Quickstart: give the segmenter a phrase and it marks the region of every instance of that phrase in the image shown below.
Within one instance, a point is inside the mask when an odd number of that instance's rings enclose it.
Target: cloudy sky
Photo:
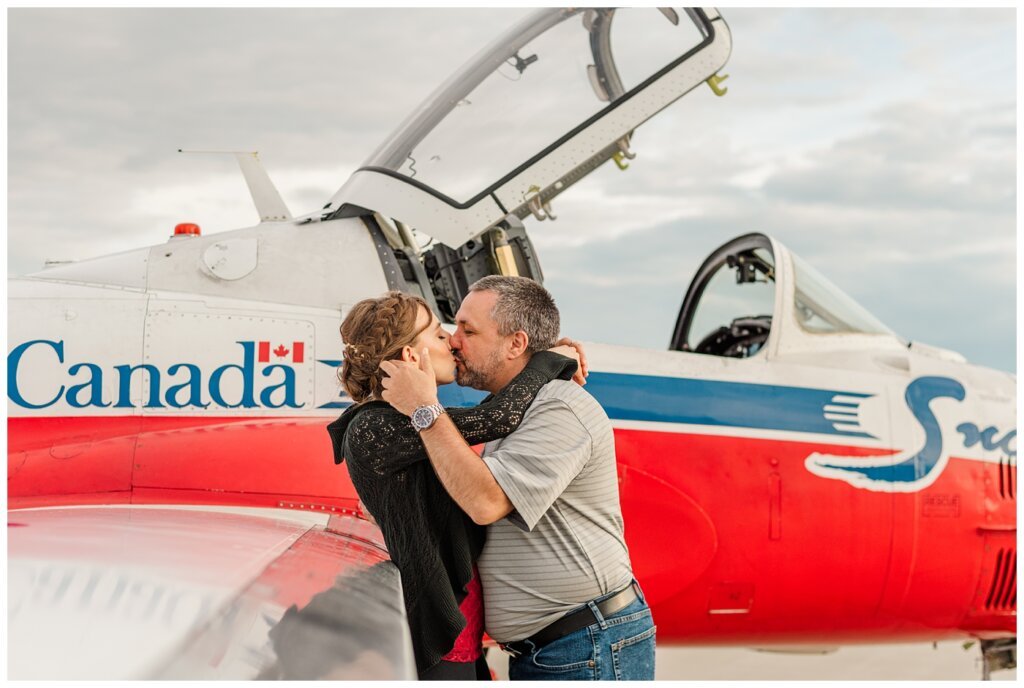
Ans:
[[[665,348],[687,285],[700,262],[714,247],[739,234],[760,230],[780,239],[904,337],[959,351],[974,363],[1016,371],[1016,97],[1015,10],[722,9],[734,37],[726,98],[700,87],[638,130],[633,143],[638,156],[626,173],[608,165],[555,200],[556,222],[528,223],[550,287],[564,312],[564,332],[586,340]],[[488,39],[526,10],[179,9],[51,10],[8,10],[8,271],[13,275],[34,272],[47,259],[80,259],[162,242],[179,221],[197,221],[207,233],[255,224],[257,217],[233,158],[176,154],[177,149],[257,150],[294,215],[318,209],[416,104]]]

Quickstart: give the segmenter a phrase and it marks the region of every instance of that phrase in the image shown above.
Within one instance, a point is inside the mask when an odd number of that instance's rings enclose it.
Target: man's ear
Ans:
[[[519,357],[524,354],[528,346],[529,342],[528,336],[525,332],[520,330],[513,333],[510,338],[508,346],[508,359],[512,360]]]
[[[419,363],[419,356],[415,349],[411,346],[403,346],[401,357],[402,360],[406,362]]]

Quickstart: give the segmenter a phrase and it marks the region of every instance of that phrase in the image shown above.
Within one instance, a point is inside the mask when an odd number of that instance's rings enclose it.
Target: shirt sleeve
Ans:
[[[592,452],[592,439],[590,433],[570,407],[560,398],[538,400],[527,414],[521,426],[504,440],[499,448],[486,454],[483,459],[497,482],[515,509],[507,518],[522,530],[531,531],[555,501],[586,464]]]

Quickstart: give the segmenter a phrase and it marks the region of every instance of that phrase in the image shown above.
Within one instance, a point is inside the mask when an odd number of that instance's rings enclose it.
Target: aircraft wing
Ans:
[[[8,676],[12,679],[318,679],[414,679],[416,675],[398,571],[389,560],[378,528],[355,517],[276,509],[135,505],[40,508],[8,511]]]

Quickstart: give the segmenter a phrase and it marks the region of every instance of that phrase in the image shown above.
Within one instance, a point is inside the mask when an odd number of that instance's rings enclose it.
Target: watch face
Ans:
[[[412,423],[416,428],[420,429],[428,427],[433,421],[435,418],[435,413],[433,409],[429,407],[420,407],[415,410],[411,419]]]

